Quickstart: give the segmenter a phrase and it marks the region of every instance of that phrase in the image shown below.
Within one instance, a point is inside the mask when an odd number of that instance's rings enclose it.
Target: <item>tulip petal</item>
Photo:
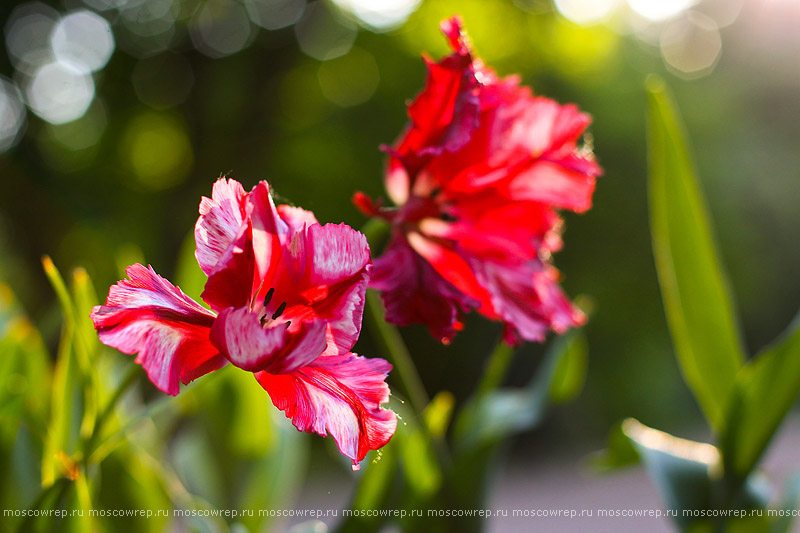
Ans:
[[[277,287],[275,295],[278,300],[285,297],[288,306],[283,314],[285,320],[298,321],[322,320],[328,323],[328,346],[324,355],[334,355],[349,352],[360,334],[364,304],[364,297],[372,266],[369,247],[364,235],[344,224],[322,226],[315,224],[293,234],[291,240],[283,250],[283,261],[279,274],[268,283]],[[289,286],[294,294],[287,294]]]
[[[179,289],[153,271],[139,264],[135,264],[127,268],[128,278],[111,287],[105,306],[96,306],[92,311],[91,316],[101,342],[128,354],[138,353],[136,363],[141,364],[155,386],[167,394],[176,395],[179,391],[179,382],[186,384],[198,377],[224,366],[227,361],[209,341],[209,335],[215,315],[188,297]]]
[[[235,180],[222,178],[216,181],[212,190],[212,198],[203,197],[199,209],[200,215],[195,227],[195,238],[197,246],[195,255],[201,268],[205,274],[211,276],[218,268],[218,264],[239,233],[244,221],[243,205],[246,194],[241,184]]]
[[[304,226],[311,226],[317,224],[319,224],[314,214],[310,211],[297,207],[286,205],[278,205],[276,209],[281,219],[289,226],[290,232],[302,230]]]
[[[415,323],[426,324],[434,338],[448,341],[455,336],[459,323],[459,315],[479,306],[479,302],[462,292],[438,273],[427,260],[414,251],[402,236],[395,236],[381,257],[376,260],[370,286],[380,291],[386,310],[386,319],[394,324],[405,326]]]
[[[389,400],[389,389],[384,380],[392,365],[381,359],[369,359],[349,353],[339,356],[326,356],[316,359],[313,363],[290,374],[275,375],[265,372],[256,372],[256,378],[269,395],[274,405],[285,413],[298,430],[316,433],[323,436],[330,434],[336,442],[341,453],[350,458],[355,470],[368,451],[382,447],[390,440],[396,428],[396,416],[391,410],[383,409],[381,405]]]
[[[516,345],[519,339],[541,343],[550,329],[561,334],[571,327],[582,325],[585,321],[585,316],[571,304],[558,285],[558,272],[548,265],[534,262],[526,265],[512,265],[486,261],[473,261],[472,266],[481,283],[489,292],[494,310],[506,326],[506,340]]]
[[[508,196],[519,201],[533,201],[553,205],[554,207],[568,209],[578,212],[583,212],[591,208],[591,200],[595,187],[595,174],[589,174],[566,168],[557,161],[538,160],[512,178],[508,184]]]
[[[322,353],[326,346],[326,325],[324,321],[306,322],[300,323],[293,327],[287,322],[273,322],[265,327],[261,325],[258,314],[245,307],[236,309],[230,308],[222,311],[211,329],[210,340],[232,364],[247,371],[265,371],[275,374],[292,372],[310,363]]]
[[[260,181],[248,196],[248,208],[251,213],[252,235],[252,245],[255,255],[256,279],[262,280],[271,278],[281,256],[282,248],[289,236],[289,227],[280,217],[270,194],[269,186],[266,181]]]

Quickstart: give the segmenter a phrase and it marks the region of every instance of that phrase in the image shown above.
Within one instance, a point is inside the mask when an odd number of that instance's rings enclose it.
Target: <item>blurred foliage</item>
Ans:
[[[695,162],[717,231],[718,256],[727,265],[731,291],[738,305],[746,352],[756,353],[787,326],[800,300],[799,169],[800,106],[791,45],[761,55],[750,47],[758,18],[748,11],[722,33],[726,48],[713,74],[691,81],[671,77],[652,43],[608,25],[578,26],[559,15],[548,0],[424,0],[403,25],[384,33],[370,32],[328,0],[312,4],[335,19],[340,39],[354,39],[353,48],[325,62],[308,55],[309,39],[299,37],[307,23],[260,31],[250,22],[243,50],[223,57],[208,57],[194,46],[192,19],[208,1],[182,0],[168,3],[177,23],[166,45],[158,31],[145,38],[130,29],[147,17],[120,17],[113,8],[101,14],[111,21],[118,47],[105,68],[93,76],[97,96],[82,119],[58,126],[30,114],[19,144],[0,155],[0,169],[7,192],[0,199],[0,329],[3,472],[13,472],[14,486],[2,486],[4,501],[28,505],[38,497],[50,503],[83,498],[112,507],[146,497],[141,506],[218,504],[289,495],[296,487],[282,488],[287,469],[301,469],[307,440],[279,421],[257,384],[240,383],[240,373],[226,371],[194,387],[174,405],[160,403],[148,383],[124,398],[122,413],[114,412],[98,445],[96,484],[112,478],[119,492],[58,481],[68,471],[124,372],[119,354],[99,346],[85,327],[86,308],[134,262],[148,263],[196,297],[202,285],[186,232],[196,221],[198,202],[218,176],[227,174],[249,186],[267,178],[282,198],[314,211],[321,222],[364,223],[349,201],[354,190],[381,197],[384,156],[377,147],[397,138],[406,121],[404,104],[424,83],[423,51],[436,58],[447,52],[437,23],[455,12],[461,13],[478,53],[502,75],[516,73],[539,94],[576,104],[593,115],[592,140],[605,175],[598,183],[593,210],[581,216],[566,214],[565,249],[555,257],[569,295],[589,294],[598,306],[584,332],[592,347],[591,365],[575,354],[574,366],[557,369],[551,398],[570,397],[586,370],[586,391],[544,422],[544,429],[522,439],[521,452],[533,442],[555,449],[599,445],[611,423],[629,415],[674,432],[702,422],[702,412],[681,382],[679,366],[672,355],[650,244],[647,215],[644,76],[652,71],[666,75],[683,110],[695,149]],[[420,327],[403,331],[428,390],[436,397],[448,390],[461,406],[474,390],[500,329],[473,316],[450,347],[441,347]],[[741,398],[763,398],[784,351],[777,345],[736,376]],[[378,499],[402,489],[402,452],[391,447],[363,475],[385,492],[358,493]],[[513,359],[506,385],[525,387],[543,364],[545,348],[526,344]],[[46,253],[66,272],[85,266],[59,290],[69,324],[62,328],[59,309],[39,260]],[[157,468],[170,455],[200,460],[228,446],[237,451],[214,471],[192,473],[191,464],[176,460],[165,481]],[[733,452],[743,466],[756,460],[763,439],[753,433],[751,442]],[[59,13],[105,4],[101,1],[46,0]],[[741,417],[763,420],[766,430],[792,406],[787,399],[768,418],[742,411]],[[378,342],[365,332],[355,351],[381,356]],[[7,53],[0,55],[0,74],[21,82]],[[252,472],[266,472],[275,485],[264,486],[243,480]],[[182,433],[204,436],[200,445],[176,436],[165,450],[157,444]],[[7,24],[19,2],[0,3],[0,17]],[[230,483],[241,476],[237,491],[222,490],[215,482]],[[414,442],[412,429],[402,426],[406,442]],[[780,391],[792,389],[788,373]],[[421,490],[438,483],[432,474]],[[52,491],[39,494],[43,479]],[[122,438],[111,435],[129,424]]]
[[[1,422],[2,471],[7,473],[0,493],[6,509],[18,514],[4,517],[4,530],[115,531],[160,530],[225,531],[239,523],[253,531],[269,527],[275,519],[257,511],[289,507],[302,480],[308,451],[299,433],[273,408],[262,388],[245,373],[220,370],[213,379],[187,389],[177,400],[166,396],[154,400],[141,368],[100,344],[89,318],[89,310],[99,302],[91,293],[91,282],[84,270],[75,270],[70,288],[47,256],[43,266],[60,300],[63,322],[55,359],[51,355],[6,285],[0,286],[3,363],[0,386],[3,392]],[[235,510],[238,516],[219,517],[219,509]]]
[[[791,526],[766,512],[773,492],[769,479],[754,469],[800,392],[800,320],[796,320],[772,346],[746,363],[735,314],[725,283],[722,265],[717,257],[704,197],[694,171],[690,151],[678,112],[662,79],[651,76],[646,84],[649,99],[648,136],[650,209],[654,256],[675,351],[686,382],[698,400],[719,446],[684,440],[629,419],[610,432],[609,449],[594,465],[603,470],[642,461],[678,526],[686,532],[766,532]],[[789,485],[782,509],[790,516],[798,501],[795,489]]]

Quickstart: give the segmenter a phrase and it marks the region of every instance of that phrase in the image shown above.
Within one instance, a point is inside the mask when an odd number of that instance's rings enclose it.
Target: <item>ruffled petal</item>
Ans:
[[[585,316],[571,304],[558,285],[558,272],[548,265],[536,262],[525,265],[514,265],[475,260],[472,264],[477,277],[490,294],[494,310],[506,326],[505,339],[515,345],[519,339],[536,342],[542,342],[549,330],[561,334],[571,327],[582,325],[585,321]]]
[[[429,161],[445,152],[455,152],[467,145],[479,124],[480,104],[478,89],[480,85],[479,77],[493,77],[492,73],[485,71],[479,63],[474,62],[468,46],[466,35],[462,33],[460,19],[453,17],[443,23],[441,28],[454,51],[437,63],[425,57],[427,72],[426,86],[408,107],[410,125],[395,148],[390,150],[390,165],[385,179],[387,191],[394,202],[399,205],[407,202],[410,190],[418,193],[417,180],[422,169]]]
[[[544,160],[538,160],[514,176],[507,185],[507,193],[509,197],[519,201],[533,201],[551,205],[558,208],[569,209],[578,212],[583,212],[591,208],[591,200],[595,187],[595,175],[576,171],[566,167],[556,162]]]
[[[269,283],[276,288],[273,301],[286,301],[287,306],[282,316],[285,320],[298,321],[322,320],[327,323],[328,346],[324,355],[334,355],[349,352],[360,334],[366,289],[372,266],[369,247],[364,235],[344,224],[328,224],[324,226],[316,225],[304,226],[303,230],[295,233],[283,251],[283,259],[278,274]]]
[[[262,181],[243,199],[243,210],[245,223],[241,226],[232,243],[220,259],[217,269],[209,276],[202,297],[212,308],[219,312],[230,307],[243,307],[249,305],[265,279],[268,283],[280,261],[283,246],[289,227],[280,217],[270,195],[268,182]]]
[[[232,245],[244,223],[244,214],[243,210],[246,194],[241,184],[235,180],[222,178],[216,181],[212,190],[212,198],[202,197],[199,210],[200,215],[195,227],[195,238],[197,246],[195,254],[199,264],[204,273],[209,276],[218,270],[218,264],[227,250]]]
[[[306,226],[311,226],[317,224],[319,224],[314,214],[310,211],[297,207],[286,205],[278,205],[277,210],[279,217],[288,225],[290,232],[294,232],[302,230]]]
[[[179,382],[186,384],[198,377],[224,366],[227,361],[209,341],[209,336],[215,315],[188,297],[178,288],[149,268],[136,264],[127,268],[128,278],[111,287],[105,306],[96,306],[92,311],[91,316],[101,342],[128,354],[138,353],[136,363],[142,365],[154,385],[167,394],[176,395],[179,391]]]
[[[322,321],[298,323],[293,327],[287,322],[272,322],[262,326],[259,315],[248,308],[244,307],[239,309],[230,308],[223,311],[214,323],[210,336],[211,341],[230,362],[241,369],[252,372],[265,371],[275,374],[292,372],[310,363],[322,353],[326,346],[326,324]]]
[[[252,245],[250,222],[243,224],[233,242],[224,253],[217,265],[217,270],[210,275],[201,297],[215,311],[219,312],[229,307],[240,307],[248,305],[251,301],[255,276],[255,257]]]
[[[459,315],[479,306],[479,302],[462,292],[438,273],[428,261],[415,252],[402,236],[396,235],[381,257],[376,260],[370,286],[380,291],[385,308],[387,320],[401,326],[417,323],[426,324],[434,338],[445,341],[452,339],[460,327]]]
[[[396,416],[391,410],[383,409],[380,405],[388,401],[390,390],[384,381],[392,365],[381,359],[369,359],[349,353],[343,355],[320,357],[311,364],[290,374],[275,375],[265,372],[256,373],[256,378],[269,395],[274,405],[285,413],[298,430],[316,433],[323,436],[330,434],[336,442],[341,453],[351,459],[354,471],[359,468],[358,462],[364,458],[368,451],[382,447],[390,440],[396,428]]]
[[[278,264],[282,248],[289,236],[289,226],[280,217],[269,191],[269,184],[265,181],[260,181],[248,196],[248,209],[251,214],[252,236],[252,245],[255,256],[256,275],[258,280],[268,279],[273,275],[274,269]]]

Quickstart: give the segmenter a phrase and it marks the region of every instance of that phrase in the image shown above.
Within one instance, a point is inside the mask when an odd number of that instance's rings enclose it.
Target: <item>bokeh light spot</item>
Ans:
[[[149,190],[162,190],[172,187],[185,180],[193,162],[193,153],[184,125],[176,118],[167,114],[145,113],[134,118],[126,129],[121,146],[124,161],[138,183]]]
[[[715,66],[720,56],[722,44],[719,30],[714,20],[703,14],[692,11],[688,13],[686,17],[672,21],[662,32],[660,46],[662,56],[667,66],[674,72],[682,77],[689,78],[696,78],[710,73]]]
[[[55,56],[59,61],[67,63],[84,72],[93,72],[101,69],[105,66],[114,50],[115,45],[111,27],[105,19],[95,13],[81,9],[62,18],[57,24],[52,33],[50,41]]]
[[[634,12],[651,21],[659,21],[666,20],[673,17],[690,8],[695,2],[695,0],[627,0],[629,5]]]
[[[131,2],[127,2],[120,12],[119,22],[116,26],[117,35],[120,47],[128,53],[139,58],[151,56],[167,50],[171,45],[176,32],[176,14],[179,10],[172,0],[135,0]]]
[[[622,0],[555,0],[555,6],[561,15],[575,23],[583,25],[587,25],[602,22],[608,19],[620,5]]]
[[[129,0],[83,0],[86,5],[97,11],[106,11],[110,9],[117,9],[122,8],[125,4],[129,3]]]
[[[225,57],[238,52],[247,46],[253,32],[247,12],[241,5],[230,0],[209,0],[199,10],[190,23],[190,34],[195,47],[202,53],[213,58]]]
[[[344,55],[351,49],[357,34],[357,30],[346,22],[322,1],[318,0],[309,4],[303,16],[295,26],[295,31],[300,48],[304,53],[318,60],[328,60]]]
[[[25,92],[28,105],[36,115],[53,124],[61,124],[75,120],[83,116],[94,98],[95,88],[92,77],[70,65],[59,62],[54,62],[43,66],[36,71]]]
[[[52,50],[50,46],[50,37],[59,16],[58,12],[52,8],[40,2],[29,2],[16,7],[11,13],[5,27],[6,47],[12,63],[16,69],[27,74],[32,74],[38,68],[47,63],[52,62]]]
[[[275,30],[290,26],[298,21],[302,15],[306,7],[306,0],[245,0],[245,6],[252,21],[256,24],[268,30]]]
[[[14,146],[20,137],[21,132],[26,121],[26,115],[25,108],[21,100],[21,95],[19,89],[10,82],[0,78],[0,152],[3,152]]]
[[[378,31],[384,31],[399,26],[418,8],[421,0],[332,0],[340,7],[350,12],[369,28]]]
[[[709,16],[715,21],[719,28],[723,28],[732,24],[737,20],[744,6],[744,0],[703,0],[697,7],[700,11]]]
[[[348,54],[321,64],[318,71],[318,79],[322,92],[327,99],[336,104],[343,107],[353,106],[367,101],[374,94],[380,79],[379,70],[371,54],[355,46]]]

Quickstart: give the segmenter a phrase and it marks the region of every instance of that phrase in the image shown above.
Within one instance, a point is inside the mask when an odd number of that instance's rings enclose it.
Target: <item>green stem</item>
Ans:
[[[476,396],[481,397],[491,392],[501,385],[506,375],[514,354],[514,349],[509,345],[501,340],[490,355],[486,365],[483,377],[478,386]]]
[[[370,328],[400,379],[404,390],[412,407],[416,413],[421,413],[428,404],[430,399],[414,364],[410,354],[397,328],[385,321],[385,310],[377,293],[372,290],[367,290],[365,316]],[[378,249],[391,229],[390,225],[384,220],[374,218],[369,220],[362,226],[361,230],[367,238],[372,251]]]
[[[384,308],[377,293],[371,289],[367,291],[365,314],[371,329],[384,352],[387,356],[400,380],[413,410],[417,413],[421,413],[428,404],[430,400],[427,392],[417,371],[410,354],[397,328],[386,322]]]
[[[133,363],[101,413],[97,419],[92,433],[86,441],[83,449],[84,453],[84,461],[87,461],[93,451],[93,448],[102,431],[104,424],[111,416],[117,404],[122,397],[128,390],[138,380],[141,373],[141,368]]]
[[[430,403],[430,399],[411,356],[397,328],[386,321],[384,307],[377,292],[369,289],[366,294],[365,317],[375,339],[379,344],[394,368],[394,375],[398,376],[412,409],[416,414],[421,415],[426,407]],[[391,227],[386,221],[379,219],[371,219],[362,227],[362,231],[366,236],[372,250],[377,250],[390,231]],[[432,436],[427,426],[423,421],[422,427],[433,445],[440,465],[446,470],[452,466],[452,460],[446,443],[442,436]]]
[[[375,250],[378,249],[388,234],[391,227],[387,221],[376,218],[371,218],[361,227],[360,231],[366,236],[374,257],[375,253]]]

